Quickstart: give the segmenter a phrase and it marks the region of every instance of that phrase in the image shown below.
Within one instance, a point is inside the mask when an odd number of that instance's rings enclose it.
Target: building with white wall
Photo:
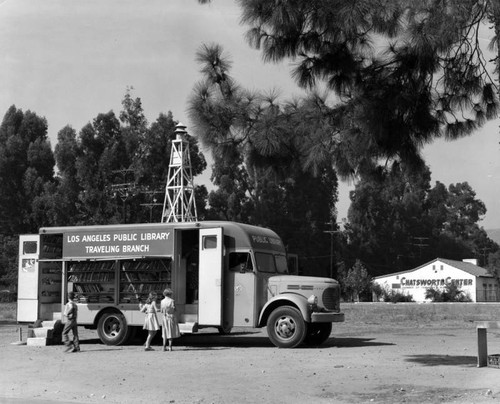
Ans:
[[[499,290],[499,285],[495,278],[490,274],[484,268],[477,266],[477,260],[473,259],[460,261],[438,258],[411,270],[400,272],[374,278],[373,281],[381,286],[384,290],[396,292],[412,296],[415,302],[424,302],[430,300],[425,298],[426,291],[431,288],[440,290],[444,290],[446,285],[454,283],[463,291],[468,295],[473,302],[495,302],[500,301]]]

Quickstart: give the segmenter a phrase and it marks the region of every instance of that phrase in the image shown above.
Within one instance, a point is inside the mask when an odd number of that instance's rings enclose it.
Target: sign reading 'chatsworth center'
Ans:
[[[457,287],[472,286],[473,284],[473,279],[455,279],[450,277],[438,279],[414,279],[403,277],[401,279],[401,286],[404,288],[413,288],[418,287],[427,288],[451,285],[453,284],[459,286]]]

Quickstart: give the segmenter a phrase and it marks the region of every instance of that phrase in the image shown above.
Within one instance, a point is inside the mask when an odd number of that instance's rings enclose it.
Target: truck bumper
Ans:
[[[311,322],[314,323],[318,323],[339,322],[344,322],[345,318],[344,317],[344,313],[330,313],[318,312],[315,312],[311,313]]]

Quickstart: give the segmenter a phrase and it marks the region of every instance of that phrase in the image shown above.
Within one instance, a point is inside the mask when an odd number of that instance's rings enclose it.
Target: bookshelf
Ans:
[[[120,261],[120,288],[119,299],[120,303],[138,303],[139,299],[146,300],[150,292],[154,291],[158,294],[158,299],[162,299],[162,294],[164,289],[171,286],[172,277],[171,264],[171,259],[144,259],[140,260],[135,260]]]
[[[69,286],[68,290],[73,290],[76,294],[76,300],[80,303],[115,303],[115,261],[83,261],[71,263],[69,267],[67,280]]]
[[[62,259],[62,252],[63,236],[59,234],[53,235],[41,235],[40,252],[40,259]]]
[[[41,303],[57,303],[61,302],[62,269],[62,265],[61,262],[39,262],[39,274],[40,272],[39,280],[40,284],[39,293],[40,293],[39,298]]]

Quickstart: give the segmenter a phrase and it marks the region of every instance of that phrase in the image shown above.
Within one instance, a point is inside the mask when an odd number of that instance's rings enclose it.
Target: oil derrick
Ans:
[[[190,222],[197,221],[197,214],[194,196],[194,188],[188,142],[183,137],[187,134],[186,127],[179,122],[176,126],[176,139],[172,141],[172,146],[168,174],[168,178],[166,186],[162,217],[161,222]]]

